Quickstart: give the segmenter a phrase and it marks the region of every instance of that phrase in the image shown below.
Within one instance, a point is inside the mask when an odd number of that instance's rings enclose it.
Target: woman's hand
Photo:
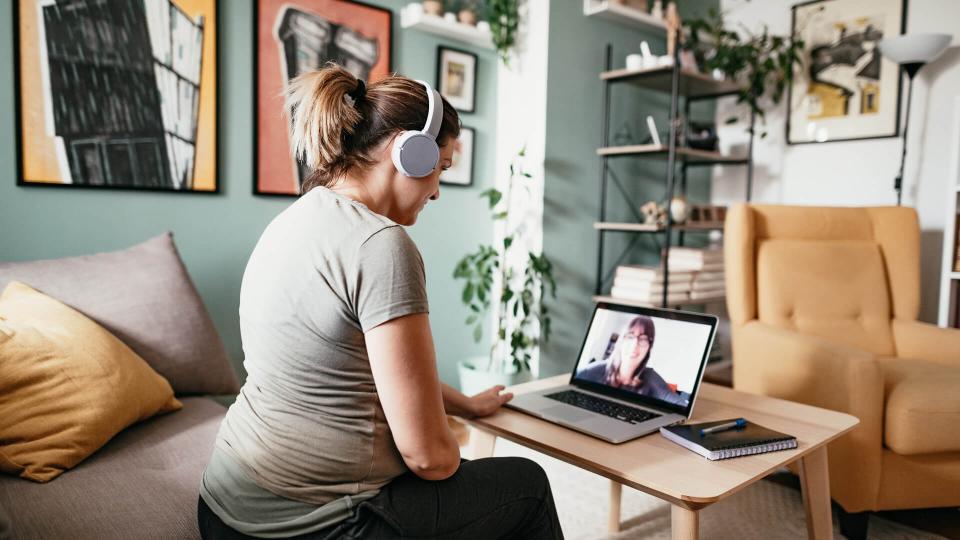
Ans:
[[[506,388],[502,385],[497,385],[486,390],[469,398],[469,410],[473,417],[483,417],[494,413],[504,404],[513,398],[513,393],[500,393]]]

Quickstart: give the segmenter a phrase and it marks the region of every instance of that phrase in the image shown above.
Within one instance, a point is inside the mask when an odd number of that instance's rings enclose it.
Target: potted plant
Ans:
[[[510,51],[514,45],[519,24],[519,15],[518,0],[487,0],[486,9],[486,15],[491,31],[492,39],[501,59],[505,65],[509,64]]]
[[[487,356],[471,358],[459,363],[458,369],[462,391],[470,396],[497,384],[510,385],[531,380],[530,363],[533,349],[549,340],[551,328],[548,308],[544,303],[547,293],[556,298],[556,285],[552,271],[552,264],[544,254],[537,254],[526,250],[523,223],[515,223],[517,212],[510,210],[515,194],[521,183],[530,181],[531,175],[521,168],[525,150],[521,150],[510,167],[510,174],[506,194],[494,188],[484,191],[480,196],[487,199],[494,220],[503,220],[505,234],[501,246],[480,245],[476,251],[465,256],[457,263],[453,275],[455,279],[463,280],[462,301],[471,311],[465,322],[473,327],[473,337],[476,342],[481,341],[485,316],[495,299],[497,308],[496,327]],[[492,295],[494,286],[498,287],[498,294]]]
[[[476,0],[465,0],[461,3],[458,15],[458,21],[461,23],[476,26],[478,17],[477,12],[478,14],[477,4]]]
[[[802,40],[770,34],[766,26],[760,34],[741,33],[725,28],[719,11],[711,9],[706,18],[687,19],[684,24],[688,31],[686,47],[693,50],[698,62],[708,74],[716,69],[728,79],[743,82],[743,87],[738,96],[738,102],[746,104],[762,121],[765,117],[761,99],[767,96],[774,105],[779,104],[785,90],[791,82],[795,63],[800,65],[800,54],[804,45]],[[727,123],[734,123],[737,118],[728,118]]]
[[[422,0],[423,9],[424,13],[431,15],[438,16],[443,16],[443,4],[442,0]]]

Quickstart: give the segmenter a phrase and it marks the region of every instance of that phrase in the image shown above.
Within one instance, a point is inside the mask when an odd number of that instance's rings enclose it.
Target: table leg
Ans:
[[[494,434],[472,427],[470,428],[470,437],[468,445],[468,454],[471,459],[477,459],[490,457],[493,455],[496,439]]]
[[[673,540],[695,540],[699,538],[699,515],[697,511],[688,509],[674,504],[671,508],[671,527]]]
[[[620,517],[621,515],[621,506],[622,484],[613,480],[610,480],[610,504],[608,526],[609,533],[615,533],[620,531],[621,527]]]
[[[827,454],[826,446],[822,446],[801,458],[800,471],[801,486],[806,513],[808,537],[815,540],[832,539],[833,532]]]

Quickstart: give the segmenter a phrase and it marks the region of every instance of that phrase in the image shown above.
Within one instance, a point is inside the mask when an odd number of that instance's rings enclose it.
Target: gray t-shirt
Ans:
[[[243,473],[263,489],[285,498],[316,505],[376,490],[407,470],[396,447],[377,394],[367,355],[364,332],[399,316],[428,312],[423,262],[418,250],[402,227],[353,200],[321,187],[311,190],[273,220],[262,235],[247,264],[241,287],[240,324],[248,378],[223,422],[215,445],[241,467]]]

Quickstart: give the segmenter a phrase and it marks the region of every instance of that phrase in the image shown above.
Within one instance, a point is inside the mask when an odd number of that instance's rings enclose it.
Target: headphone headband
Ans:
[[[428,112],[426,121],[422,131],[435,140],[438,137],[443,117],[443,110],[442,99],[439,93],[432,88],[430,84],[422,80],[418,80],[425,88],[428,101]]]

